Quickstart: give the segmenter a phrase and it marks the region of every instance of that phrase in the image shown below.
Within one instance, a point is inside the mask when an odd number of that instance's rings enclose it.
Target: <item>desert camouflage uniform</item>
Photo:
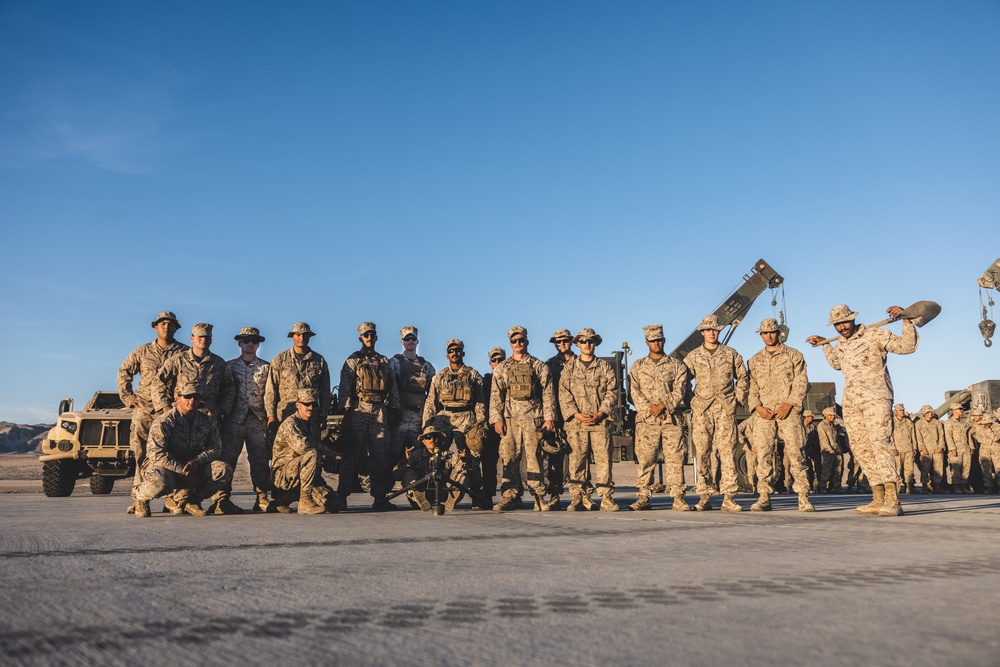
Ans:
[[[247,363],[239,356],[227,362],[234,378],[236,390],[233,407],[223,423],[221,432],[223,445],[221,460],[235,469],[245,443],[254,491],[267,492],[270,486],[270,473],[268,465],[270,454],[267,433],[267,416],[264,402],[265,388],[270,371],[270,364],[258,357]]]
[[[388,424],[390,411],[400,411],[400,402],[397,386],[387,358],[377,352],[367,355],[360,350],[350,355],[342,367],[339,389],[339,397],[348,414],[346,427],[350,429],[354,442],[351,451],[344,456],[341,466],[338,484],[338,493],[345,498],[353,491],[354,478],[367,462],[371,477],[370,495],[377,500],[386,497],[394,483],[391,470],[398,461],[392,460]],[[364,366],[370,369],[373,377],[378,377],[385,387],[379,391],[360,391],[358,369]]]
[[[809,486],[803,449],[805,440],[801,414],[808,383],[806,366],[803,356],[798,350],[783,344],[773,352],[764,349],[752,356],[748,362],[749,380],[748,408],[754,421],[751,436],[757,460],[758,493],[774,493],[773,485],[775,476],[773,466],[778,436],[784,442],[786,480],[791,476],[795,493],[808,493]],[[767,420],[760,417],[755,410],[759,405],[773,412],[782,404],[790,404],[792,408],[785,419],[774,418]]]
[[[979,423],[975,423],[971,429],[973,438],[979,444],[979,459],[982,471],[984,488],[984,493],[989,493],[997,491],[997,476],[1000,469],[1000,428],[994,423],[991,415],[986,415]]]
[[[154,421],[150,429],[148,444],[149,467],[136,494],[136,500],[147,501],[175,492],[174,499],[180,506],[186,503],[197,503],[223,489],[232,481],[233,469],[218,458],[223,450],[217,420],[205,413],[198,411],[193,412],[190,418],[186,418],[174,407]],[[193,460],[198,462],[193,488],[185,488],[184,465]]]
[[[558,496],[564,491],[564,482],[569,471],[568,458],[565,453],[552,454],[540,449],[539,453],[543,469],[543,475],[547,482],[547,489],[550,494]],[[548,367],[553,387],[553,392],[556,398],[556,429],[565,431],[565,422],[562,412],[559,407],[560,396],[559,392],[561,374],[569,361],[560,354],[556,354],[545,361],[545,365]],[[571,360],[578,359],[574,353]]]
[[[318,395],[318,404],[312,415],[311,422],[314,437],[318,437],[329,412],[332,398],[330,370],[324,357],[311,349],[304,355],[299,355],[291,348],[276,355],[270,362],[270,369],[265,389],[264,405],[268,420],[274,419],[280,424],[290,415],[295,413],[296,397],[299,389],[314,389]]]
[[[753,491],[756,493],[758,488],[757,467],[757,454],[754,450],[752,444],[752,432],[754,420],[749,418],[742,421],[737,427],[737,447],[743,447],[747,466],[747,476]]]
[[[738,490],[734,458],[734,449],[736,442],[736,428],[735,415],[737,404],[746,404],[749,387],[749,381],[742,356],[733,349],[720,343],[715,350],[709,350],[703,345],[688,354],[684,361],[693,376],[695,387],[691,401],[692,417],[691,435],[696,449],[698,474],[697,493],[703,496],[716,492],[711,460],[713,455],[718,454],[721,473],[721,482],[718,491],[726,495],[735,494]]]
[[[522,455],[526,458],[527,479],[525,484],[535,496],[542,496],[546,491],[546,481],[542,473],[541,450],[537,434],[544,421],[556,421],[556,400],[550,374],[546,365],[534,356],[529,355],[520,363],[510,356],[494,369],[492,383],[489,413],[494,425],[503,420],[506,424],[506,434],[501,438],[500,455],[503,467],[501,491],[505,493],[509,490],[517,492],[520,482],[520,462]],[[516,384],[528,395],[523,398],[511,396],[514,382],[512,371],[519,370],[530,365],[530,378]]]
[[[915,422],[915,430],[918,448],[920,452],[921,482],[922,486],[926,487],[929,480],[937,490],[945,474],[944,465],[944,452],[946,447],[944,426],[939,420],[935,419],[928,421],[922,417]]]
[[[657,453],[663,448],[665,482],[671,495],[683,494],[686,489],[683,466],[686,453],[686,445],[683,439],[683,413],[686,407],[685,396],[690,380],[687,365],[665,354],[661,359],[653,359],[647,356],[636,361],[629,370],[629,387],[632,401],[636,410],[636,434],[635,451],[638,462],[637,483],[637,494],[648,499],[652,494]],[[649,412],[649,406],[665,403],[666,408],[663,419],[654,418]]]
[[[821,489],[819,483],[822,467],[822,460],[818,436],[816,431],[818,424],[816,418],[808,425],[803,424],[805,439],[805,444],[803,450],[805,456],[807,467],[807,472],[810,476],[814,492]]]
[[[590,481],[599,494],[614,488],[612,471],[610,421],[606,418],[599,424],[592,426],[585,425],[573,418],[576,413],[593,414],[597,412],[610,416],[618,389],[617,377],[606,359],[595,358],[588,366],[576,356],[565,364],[562,370],[559,385],[559,406],[570,446],[569,461],[569,490],[575,496],[581,494],[586,483]],[[594,460],[594,466],[588,479],[588,460],[592,453]]]
[[[858,325],[854,334],[847,340],[842,335],[835,346],[827,344],[822,347],[827,361],[836,370],[842,370],[844,375],[843,415],[851,441],[851,450],[871,485],[898,484],[900,480],[892,453],[891,437],[893,426],[892,420],[893,390],[886,362],[887,353],[908,354],[916,350],[919,338],[912,321],[904,320],[901,337],[883,328],[869,328],[862,324]]]
[[[916,435],[914,422],[905,414],[901,419],[894,414],[894,428],[892,436],[892,446],[898,453],[895,458],[900,477],[903,483],[911,485],[915,483],[915,474],[914,457],[916,449]]]
[[[189,349],[183,353],[173,356],[165,362],[156,376],[153,385],[153,401],[157,410],[162,410],[173,403],[174,391],[178,383],[188,382],[197,386],[201,402],[201,411],[213,417],[221,424],[226,415],[231,411],[235,395],[235,384],[231,370],[225,360],[220,356],[210,352],[200,359]]]
[[[390,457],[394,465],[402,460],[405,447],[415,445],[423,427],[424,421],[423,417],[426,398],[436,371],[433,365],[420,356],[411,361],[401,353],[389,358],[389,366],[396,379],[396,384],[399,395],[401,410],[400,420],[392,431]]]
[[[836,473],[840,460],[841,452],[836,436],[836,430],[834,424],[823,420],[816,423],[816,431],[818,438],[821,455],[821,472],[819,480],[819,490],[824,491],[840,488],[841,480]]]
[[[129,354],[120,367],[117,380],[118,390],[122,401],[126,407],[137,401],[132,413],[130,432],[130,448],[135,458],[136,468],[132,491],[133,498],[148,465],[147,451],[147,441],[150,427],[153,423],[155,409],[153,399],[152,387],[162,365],[170,358],[191,349],[187,345],[174,341],[164,350],[155,340],[137,348]],[[140,377],[139,387],[133,391],[133,379],[137,373]]]
[[[944,422],[945,438],[948,451],[948,461],[951,474],[951,483],[956,491],[967,484],[972,462],[974,447],[968,425],[963,421],[952,416]]]
[[[492,373],[488,373],[483,376],[483,398],[485,409],[485,422],[487,426],[481,453],[481,472],[483,495],[491,499],[496,493],[498,486],[499,447],[501,438],[491,426],[491,416],[489,410],[492,385]]]
[[[451,369],[450,365],[433,376],[423,412],[422,421],[425,426],[436,416],[447,417],[453,430],[453,437],[458,451],[452,455],[451,476],[454,481],[468,486],[478,494],[482,489],[482,478],[480,472],[480,458],[486,433],[486,418],[482,376],[472,367],[464,365],[457,371]],[[418,442],[417,449],[423,448]]]
[[[321,464],[324,456],[334,456],[333,452],[315,438],[311,422],[300,418],[297,413],[293,413],[282,422],[275,435],[271,465],[272,482],[276,491],[309,494],[317,504],[325,504],[330,490],[323,481]],[[295,500],[294,496],[287,496],[284,503],[289,504]]]

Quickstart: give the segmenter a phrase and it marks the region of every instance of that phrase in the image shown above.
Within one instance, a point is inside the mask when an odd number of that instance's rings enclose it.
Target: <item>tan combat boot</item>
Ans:
[[[856,508],[856,512],[860,514],[871,515],[878,514],[885,502],[885,486],[881,485],[872,485],[873,499],[868,505]]]
[[[420,510],[425,511],[429,511],[432,507],[426,496],[425,492],[412,489],[406,492],[407,497],[415,503]]]
[[[273,490],[272,495],[272,504],[277,512],[287,514],[289,514],[293,512],[290,505],[294,498],[295,497],[286,491]]]
[[[315,502],[312,497],[312,489],[302,490],[301,489],[298,501],[298,506],[297,510],[299,514],[321,514],[326,513],[326,508]]]
[[[600,494],[601,498],[600,511],[613,512],[621,511],[620,510],[619,506],[614,502],[611,491],[605,491]]]
[[[898,497],[898,487],[896,483],[886,483],[884,486],[885,494],[884,503],[878,511],[878,516],[899,516],[903,515],[903,511],[900,505]]]
[[[500,502],[493,506],[493,511],[513,511],[515,508],[515,501],[517,497],[517,493],[516,490],[510,489],[502,493]]]
[[[548,508],[544,500],[544,494],[536,494],[532,493],[534,501],[533,511],[547,511]]]
[[[571,493],[571,498],[570,503],[566,506],[566,511],[571,512],[580,511],[584,510],[582,498],[582,493],[578,492]]]
[[[243,514],[243,509],[233,503],[228,494],[218,498],[213,505],[212,512],[217,515]]]
[[[457,504],[463,492],[452,490],[448,495],[444,503],[444,507],[446,511],[454,511]]]
[[[149,501],[144,501],[136,500],[134,506],[134,516],[141,518],[147,518],[151,516],[149,505]]]
[[[581,496],[581,500],[583,507],[586,511],[593,511],[598,509],[594,501],[589,492],[584,492]]]
[[[671,509],[673,511],[691,511],[693,508],[685,501],[683,492],[678,492],[673,495],[673,503]]]
[[[183,510],[174,497],[169,495],[164,498],[163,512],[166,513],[168,512],[173,515],[183,515]]]
[[[908,481],[907,483],[906,481],[905,492],[906,494],[911,495],[915,493],[913,481]]]
[[[552,495],[548,501],[543,509],[554,511],[558,511],[562,510],[560,495]]]
[[[750,510],[753,512],[758,512],[771,511],[772,507],[770,502],[769,493],[761,491],[758,500],[751,506]]]
[[[126,514],[130,515],[135,513],[136,506],[136,502],[133,498],[133,501],[131,505],[127,508],[126,513]]]
[[[647,494],[640,494],[635,502],[630,505],[630,510],[635,511],[651,510],[650,496]]]
[[[735,502],[732,494],[725,494],[723,502],[720,509],[723,511],[734,512],[742,512],[742,507]]]
[[[798,493],[798,510],[801,512],[814,512],[815,508],[809,500],[807,493]]]
[[[207,516],[208,512],[201,507],[200,503],[193,498],[182,506],[184,512],[192,516],[202,517]]]
[[[256,500],[252,508],[251,512],[268,512],[271,506],[271,503],[267,496],[267,492],[258,490],[256,493]]]
[[[711,501],[711,494],[701,494],[699,501],[695,506],[695,510],[700,511],[704,511],[713,510],[714,508]]]

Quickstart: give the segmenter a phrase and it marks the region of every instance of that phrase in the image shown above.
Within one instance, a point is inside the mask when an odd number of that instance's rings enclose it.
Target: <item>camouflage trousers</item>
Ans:
[[[654,481],[654,474],[658,452],[662,450],[664,462],[664,479],[671,495],[684,492],[686,488],[683,466],[687,448],[683,440],[682,426],[665,423],[660,426],[643,423],[636,423],[636,433],[635,452],[638,460],[637,491],[640,497],[651,497]]]
[[[758,458],[756,452],[749,446],[745,446],[743,447],[745,454],[745,458],[747,466],[747,477],[756,493],[758,488],[757,463]]]
[[[902,483],[907,484],[915,483],[915,473],[916,467],[913,451],[900,451],[898,455],[894,455],[898,472],[901,479]]]
[[[142,407],[138,407],[133,410],[130,429],[130,447],[135,460],[135,472],[131,495],[136,498],[136,493],[143,480],[144,475],[149,465],[146,453],[148,436],[151,425],[154,420],[154,416],[149,410]]]
[[[821,454],[821,470],[819,480],[819,490],[828,490],[832,488],[840,488],[841,484],[842,471],[841,467],[842,459],[841,455],[836,453],[831,453],[823,451]]]
[[[737,493],[738,489],[734,457],[734,450],[736,442],[736,427],[734,411],[718,402],[704,412],[693,414],[691,432],[697,456],[697,482],[696,491],[700,496],[720,492],[727,495]],[[715,484],[714,467],[712,461],[713,456],[718,456],[721,479],[717,492]]]
[[[921,485],[925,486],[930,482],[936,486],[941,483],[945,473],[943,452],[927,455],[921,454],[920,458],[921,480]]]
[[[175,499],[178,503],[189,502],[198,502],[213,495],[231,483],[233,472],[232,468],[223,461],[215,460],[201,465],[196,469],[193,488],[185,487],[186,480],[183,475],[161,467],[149,467],[144,475],[143,481],[136,493],[136,499],[146,501],[176,492]]]
[[[997,490],[997,475],[1000,468],[1000,444],[991,444],[993,445],[980,446],[979,459],[982,471],[984,488],[984,492],[991,492]]]
[[[482,486],[483,494],[489,498],[493,497],[496,493],[498,488],[498,472],[500,436],[489,426],[483,441],[483,446],[480,454]]]
[[[253,412],[248,412],[243,423],[227,420],[222,424],[221,435],[223,448],[220,459],[235,469],[245,444],[250,470],[252,483],[256,492],[267,492],[270,488],[270,474],[269,463],[271,451],[265,419],[259,419]],[[231,491],[231,487],[226,491]]]
[[[860,467],[871,485],[898,484],[900,480],[895,463],[891,441],[893,430],[892,399],[870,400],[860,405],[843,405],[843,416],[846,424],[852,452]]]
[[[967,483],[971,467],[973,456],[972,451],[968,449],[959,450],[955,456],[949,455],[949,468],[951,475],[951,484],[956,485],[964,485]]]
[[[600,492],[614,488],[611,459],[612,447],[610,432],[605,424],[594,427],[578,428],[570,428],[566,430],[566,437],[570,447],[569,458],[569,490],[572,495],[582,494],[584,487],[588,481]],[[592,453],[595,465],[589,466],[589,458]]]
[[[352,493],[355,478],[359,472],[368,469],[371,478],[370,495],[376,499],[384,498],[395,484],[392,471],[398,460],[392,457],[390,440],[387,429],[384,408],[379,407],[373,412],[354,410],[348,420],[348,427],[353,437],[352,447],[345,453],[341,463],[337,492],[345,498]]]
[[[534,495],[543,495],[546,490],[546,480],[543,474],[541,457],[542,451],[538,443],[537,431],[541,428],[542,419],[520,419],[512,418],[506,421],[506,434],[501,439],[499,450],[502,467],[501,493],[510,490],[517,491],[521,485],[520,467],[522,456],[526,463],[526,477],[525,484]]]
[[[321,457],[318,451],[314,449],[310,449],[282,465],[275,467],[272,471],[273,486],[276,490],[310,492],[314,486],[322,483],[321,470]]]
[[[403,409],[401,412],[400,421],[391,432],[390,457],[394,464],[403,458],[405,448],[415,446],[423,427],[422,411]]]
[[[751,418],[755,420],[751,432],[751,441],[757,456],[756,469],[758,481],[758,492],[770,494],[774,492],[773,484],[775,480],[774,463],[777,440],[780,437],[784,444],[785,476],[786,480],[791,477],[792,482],[791,486],[796,493],[807,493],[809,489],[805,458],[802,451],[804,444],[804,432],[799,411],[793,409],[785,420],[773,419],[763,419],[755,413]]]

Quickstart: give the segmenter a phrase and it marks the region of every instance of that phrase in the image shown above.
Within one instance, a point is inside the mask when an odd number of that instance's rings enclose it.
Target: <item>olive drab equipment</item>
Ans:
[[[507,371],[509,379],[508,398],[515,400],[531,400],[538,392],[536,391],[539,383],[532,364],[528,361],[519,362],[513,361],[509,366]]]
[[[374,403],[384,401],[388,391],[388,386],[383,367],[375,357],[370,360],[364,360],[358,365],[356,373],[356,392],[358,397],[365,402]]]
[[[471,373],[469,367],[463,366],[460,370],[454,371],[449,368],[439,372],[440,380],[438,397],[442,405],[450,411],[463,411],[472,409],[473,393],[473,388],[471,380]]]
[[[419,410],[423,408],[424,403],[430,383],[427,373],[426,362],[424,358],[419,356],[414,360],[410,360],[402,355],[395,355],[400,367],[399,391],[402,408],[410,410]]]

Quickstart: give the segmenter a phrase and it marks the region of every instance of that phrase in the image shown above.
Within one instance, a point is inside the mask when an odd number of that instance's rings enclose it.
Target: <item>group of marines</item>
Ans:
[[[244,327],[235,337],[241,354],[228,361],[211,352],[212,324],[193,325],[190,347],[173,339],[180,325],[175,315],[165,310],[151,324],[158,338],[132,351],[119,370],[118,385],[123,402],[133,408],[130,443],[137,463],[130,512],[148,518],[151,499],[164,497],[164,511],[197,515],[242,513],[231,497],[233,470],[245,446],[256,498],[253,511],[315,513],[341,511],[360,478],[365,481],[376,511],[395,510],[393,486],[400,480],[411,503],[425,510],[437,502],[452,510],[467,490],[475,508],[507,511],[519,508],[526,488],[537,511],[620,510],[613,497],[611,414],[621,388],[611,363],[595,354],[603,339],[593,329],[557,330],[550,339],[558,353],[544,362],[528,353],[528,330],[518,325],[507,331],[511,354],[498,347],[489,351],[490,372],[484,376],[464,363],[464,342],[453,338],[446,343],[448,366],[440,371],[417,353],[418,329],[409,325],[400,331],[403,352],[388,358],[375,351],[376,325],[366,321],[358,327],[360,348],[342,364],[338,394],[343,421],[337,442],[322,437],[333,399],[329,366],[309,345],[315,333],[302,321],[288,331],[293,346],[266,362],[256,355],[263,337],[255,327]],[[775,452],[780,439],[800,511],[813,512],[805,453],[809,421],[802,418],[808,378],[803,354],[782,342],[776,319],[765,319],[758,330],[764,347],[745,363],[739,353],[718,341],[722,327],[712,314],[698,326],[704,342],[681,361],[664,353],[665,338],[660,323],[642,327],[648,354],[629,368],[628,393],[636,411],[637,498],[630,510],[651,510],[655,468],[661,454],[673,511],[713,510],[712,495],[721,494],[723,511],[742,511],[734,499],[738,487],[733,453],[738,441],[736,411],[739,404],[751,410],[745,433],[754,454],[757,498],[750,510],[769,511],[776,484]],[[885,364],[887,352],[906,354],[915,350],[918,338],[912,321],[904,319],[902,336],[855,323],[856,314],[843,304],[831,310],[830,321],[840,335],[834,346],[813,335],[806,342],[821,344],[830,366],[844,372],[843,416],[855,459],[871,484],[873,500],[858,513],[898,516],[901,469],[894,458],[902,439],[893,429],[891,382]],[[693,507],[686,502],[684,423],[689,410],[698,500]],[[426,477],[431,458],[441,459],[454,486],[440,499]],[[827,410],[816,429],[824,456],[837,445]],[[337,489],[327,485],[322,473],[334,459],[339,463]],[[830,485],[835,462],[823,459],[822,472]],[[893,305],[887,312],[898,319],[902,310]],[[927,454],[936,471],[938,451]],[[200,504],[211,498],[209,511]]]

